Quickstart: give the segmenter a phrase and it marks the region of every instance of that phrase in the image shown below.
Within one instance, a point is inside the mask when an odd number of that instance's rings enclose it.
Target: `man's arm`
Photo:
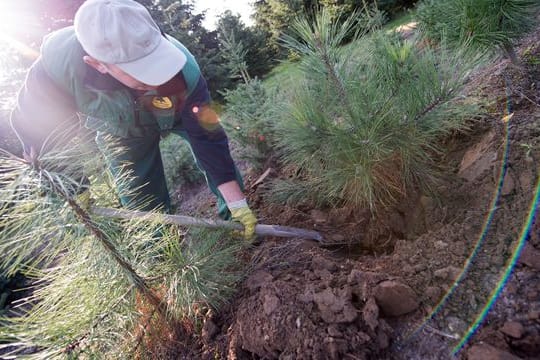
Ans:
[[[245,199],[245,196],[238,183],[236,180],[233,180],[222,184],[217,187],[220,192],[225,200],[227,204],[228,204]]]
[[[209,181],[213,182],[224,198],[231,213],[233,220],[237,221],[243,224],[245,230],[244,235],[247,240],[251,241],[255,236],[255,227],[257,223],[257,219],[249,207],[245,197],[238,182],[234,163],[230,154],[227,137],[219,122],[219,118],[208,105],[203,105],[201,108],[197,107],[187,110],[191,112],[186,118],[184,125],[188,133],[193,150],[199,162],[207,173]]]

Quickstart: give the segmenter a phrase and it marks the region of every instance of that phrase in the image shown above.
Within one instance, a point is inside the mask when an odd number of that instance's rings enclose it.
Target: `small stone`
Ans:
[[[263,306],[264,311],[266,315],[269,315],[276,310],[279,305],[279,299],[274,295],[266,295],[264,299]]]
[[[454,243],[453,246],[451,250],[455,255],[461,256],[465,255],[466,249],[465,243],[462,241],[458,241]]]
[[[424,263],[420,263],[422,264],[418,264],[414,266],[414,271],[417,273],[421,272],[427,269],[427,265]]]
[[[448,247],[448,244],[440,240],[438,242],[437,240],[434,244],[435,249],[440,250],[442,250]]]
[[[202,330],[202,336],[203,340],[207,342],[213,339],[216,334],[218,333],[219,329],[213,321],[209,319],[208,319],[204,322]]]
[[[457,279],[461,272],[461,269],[453,266],[449,266],[435,271],[434,274],[435,277],[440,279],[454,281]]]
[[[396,281],[384,281],[376,286],[374,290],[374,294],[377,304],[386,316],[397,316],[409,313],[417,309],[419,305],[417,297],[413,290],[408,286]]]
[[[317,274],[320,279],[325,283],[328,283],[332,281],[334,277],[331,272],[325,269],[321,269]]]
[[[435,286],[431,286],[426,288],[425,292],[429,299],[433,301],[438,301],[441,295],[441,290],[439,287]]]
[[[357,334],[357,338],[359,342],[363,344],[363,343],[367,343],[367,342],[371,341],[371,337],[367,334],[361,331],[360,330]]]
[[[366,303],[362,311],[362,317],[365,323],[370,327],[373,332],[375,329],[378,325],[379,309],[374,298],[370,297]]]
[[[447,267],[448,271],[447,279],[451,281],[455,281],[458,278],[462,271],[462,269],[457,267],[452,266],[448,266],[450,267]]]
[[[537,270],[540,270],[540,251],[538,250],[528,243],[526,243],[521,252],[519,260],[520,263],[533,268]]]
[[[524,171],[520,173],[519,178],[520,186],[523,193],[528,193],[526,192],[532,191],[533,179],[532,175],[530,171]]]
[[[473,346],[467,351],[467,358],[470,360],[519,360],[522,359],[509,353],[505,351],[498,349],[491,345],[481,343]]]
[[[342,339],[335,339],[330,337],[326,337],[323,341],[326,346],[327,354],[329,359],[336,360],[342,358],[342,354],[347,351],[347,342]]]
[[[340,243],[345,241],[345,236],[344,236],[340,234],[334,234],[329,236],[330,240],[337,243]]]
[[[339,330],[338,325],[334,324],[332,325],[330,325],[327,329],[327,331],[330,336],[338,338],[343,337],[343,335]]]
[[[442,268],[444,269],[439,269],[435,271],[434,272],[434,277],[438,278],[439,279],[446,279],[448,273],[446,268]]]
[[[511,171],[507,171],[503,181],[503,185],[501,191],[501,195],[505,196],[511,194],[515,189],[515,181],[513,175],[509,172]]]
[[[459,336],[460,335],[464,333],[467,328],[468,324],[463,320],[457,317],[453,316],[447,316],[446,320],[448,324],[448,329],[454,334]]]
[[[346,288],[346,289],[337,290],[337,295],[329,288],[327,288],[321,292],[314,294],[313,299],[319,309],[321,318],[327,323],[348,323],[352,322],[357,318],[358,314],[357,310],[354,307],[351,302],[351,294],[350,289]]]
[[[540,317],[540,311],[533,310],[528,312],[527,317],[530,320],[538,320]]]
[[[389,338],[388,338],[387,334],[380,330],[379,330],[377,334],[377,342],[379,349],[387,349],[390,344]]]
[[[325,213],[319,210],[313,209],[315,210],[311,210],[310,215],[313,221],[317,224],[322,224],[327,222],[328,220],[328,215]]]
[[[501,332],[513,338],[514,338],[518,339],[522,337],[524,332],[524,328],[522,324],[518,322],[514,321],[508,321],[504,323],[504,324],[500,329]]]

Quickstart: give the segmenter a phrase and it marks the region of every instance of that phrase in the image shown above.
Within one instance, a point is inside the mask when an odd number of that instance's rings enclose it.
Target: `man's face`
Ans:
[[[99,61],[95,59],[90,56],[84,56],[83,59],[85,63],[91,66],[98,71],[104,74],[108,74],[126,86],[133,89],[138,90],[148,91],[153,90],[157,90],[158,87],[145,84],[139,81],[123,71],[117,66],[113,64],[106,64]]]
[[[143,83],[137,80],[125,72],[115,65],[111,64],[107,64],[106,67],[108,70],[108,74],[110,75],[123,84],[128,87],[137,90],[142,90],[146,91],[155,90],[159,87],[155,86],[151,86]]]

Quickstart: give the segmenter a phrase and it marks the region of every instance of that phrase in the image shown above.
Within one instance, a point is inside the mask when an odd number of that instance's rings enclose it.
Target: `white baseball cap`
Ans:
[[[159,28],[147,10],[144,6],[132,0],[87,0],[78,10],[74,19],[74,24],[76,35],[83,48],[89,55],[103,63],[113,64],[140,82],[152,86],[158,86],[167,82],[182,69],[186,62],[186,55],[163,36]]]

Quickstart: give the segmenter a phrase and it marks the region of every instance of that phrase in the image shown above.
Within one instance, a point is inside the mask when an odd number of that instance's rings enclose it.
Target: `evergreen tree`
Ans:
[[[280,49],[278,43],[279,38],[287,29],[289,25],[296,16],[304,12],[303,2],[300,0],[259,0],[254,2],[254,6],[255,10],[254,14],[254,18],[257,28],[269,34],[267,43],[276,53],[280,53]],[[286,54],[281,50],[281,57]]]
[[[519,64],[513,45],[514,41],[532,28],[536,22],[536,16],[540,8],[540,3],[536,0],[426,0],[418,6],[418,17],[421,29],[426,36],[437,41],[444,41],[455,47],[465,46],[474,51],[482,52],[499,47],[504,53],[514,64]]]
[[[222,54],[227,61],[232,49],[223,48],[224,42],[230,42],[234,37],[234,42],[241,46],[244,52],[242,59],[246,65],[246,69],[249,73],[251,77],[261,77],[266,74],[274,63],[273,58],[275,54],[265,45],[267,40],[267,35],[256,27],[247,27],[241,20],[239,15],[233,15],[231,11],[226,11],[220,15],[218,22],[218,38],[221,43]]]
[[[277,49],[279,48],[278,41],[281,36],[286,33],[293,19],[298,16],[308,16],[311,20],[316,12],[326,9],[329,15],[336,21],[350,17],[353,13],[365,11],[367,9],[376,8],[382,11],[390,18],[402,11],[414,5],[418,0],[306,0],[258,0],[254,2],[255,13],[254,17],[257,28],[261,29],[265,32],[269,34],[268,41],[269,46]],[[282,50],[281,55],[286,55]],[[342,39],[348,41],[351,39]]]
[[[110,180],[96,160],[95,148],[78,136],[66,141],[64,136],[51,136],[44,147],[48,149],[30,162],[0,150],[0,253],[0,267],[9,275],[20,271],[33,281],[29,294],[6,318],[0,318],[0,349],[7,347],[13,356],[25,353],[28,357],[39,359],[62,358],[126,358],[158,356],[147,352],[156,350],[161,342],[182,340],[177,332],[197,314],[196,310],[219,305],[226,301],[238,276],[235,255],[240,248],[238,244],[228,244],[223,241],[225,234],[196,232],[149,222],[143,218],[119,221],[106,217],[94,216],[80,193],[88,186],[81,180],[87,175],[92,181],[91,191],[97,206],[116,204],[112,183],[119,189],[126,189],[122,184],[131,180],[129,172]]]
[[[341,205],[364,206],[373,210],[393,204],[410,189],[420,187],[429,190],[436,178],[436,171],[432,164],[432,155],[436,154],[437,138],[451,129],[459,128],[465,116],[475,111],[455,102],[456,92],[474,61],[442,50],[436,52],[428,48],[421,51],[412,44],[394,35],[356,24],[378,24],[369,15],[366,20],[356,14],[338,23],[327,10],[323,9],[313,21],[306,17],[301,17],[291,25],[296,34],[284,38],[285,45],[302,55],[301,66],[303,77],[276,103],[279,109],[276,113],[286,115],[278,120],[275,126],[276,136],[283,161],[296,171],[290,180],[276,182],[271,197],[280,202],[312,201],[321,205]],[[341,42],[359,29],[363,30],[353,35],[354,46],[341,47]]]

